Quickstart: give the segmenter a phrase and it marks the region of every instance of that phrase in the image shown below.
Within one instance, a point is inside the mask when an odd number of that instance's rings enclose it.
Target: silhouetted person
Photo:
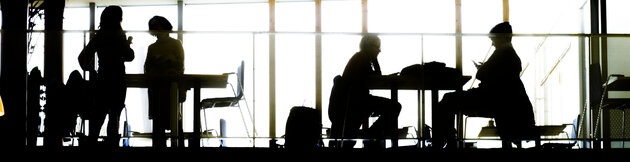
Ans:
[[[71,112],[73,116],[71,120],[76,121],[77,116],[83,119],[88,119],[91,111],[94,105],[94,99],[91,91],[90,91],[92,87],[90,82],[84,79],[78,70],[71,71],[71,73],[65,87],[65,91],[66,102],[65,107]]]
[[[90,75],[97,75],[95,82],[96,86],[95,90],[96,106],[90,120],[89,135],[91,143],[96,143],[101,127],[104,122],[106,115],[109,115],[109,122],[107,128],[107,134],[106,143],[111,146],[117,146],[120,138],[118,132],[120,115],[122,110],[125,106],[126,89],[125,70],[124,62],[128,62],[134,59],[134,52],[130,47],[132,37],[127,38],[121,27],[122,15],[122,9],[118,6],[107,6],[101,14],[101,21],[99,25],[99,30],[80,54],[79,61],[82,69],[86,71],[90,71]],[[94,71],[93,59],[95,52],[98,56],[98,61],[99,67],[97,72]]]
[[[148,78],[149,82],[149,117],[153,119],[153,147],[165,147],[164,130],[170,129],[171,113],[171,104],[170,95],[172,95],[171,89],[171,84],[176,81],[179,76],[183,75],[184,71],[184,52],[181,41],[171,38],[169,34],[173,27],[169,21],[165,18],[160,16],[155,16],[148,22],[150,33],[157,38],[156,42],[149,46],[146,61],[144,65],[144,71]],[[180,89],[178,101],[182,103],[185,99],[185,89]]]
[[[437,148],[441,148],[447,143],[446,147],[452,148],[456,132],[454,129],[454,117],[459,111],[468,116],[489,117],[494,118],[500,136],[503,141],[503,148],[511,148],[511,140],[532,139],[538,136],[535,130],[533,109],[520,77],[521,67],[521,61],[511,44],[511,38],[512,30],[511,25],[507,22],[503,22],[491,29],[491,39],[495,50],[488,60],[478,66],[476,77],[480,82],[479,86],[465,91],[447,93],[440,102],[437,110],[433,110],[433,146]]]
[[[41,71],[37,67],[33,68],[28,76],[27,87],[27,92],[28,90],[27,97],[28,97],[27,101],[27,146],[32,147],[36,146],[37,138],[40,134],[40,129],[41,119],[39,116],[40,111],[41,113],[40,96],[43,92],[40,87],[43,83],[43,79],[41,75]]]
[[[65,85],[60,81],[56,81],[49,79],[45,79],[44,83],[45,83],[47,93],[46,94],[46,103],[43,111],[46,116],[44,119],[44,130],[43,134],[44,140],[43,142],[45,147],[52,148],[61,147],[63,143],[62,139],[70,134],[67,128],[67,124],[66,122],[69,117],[65,106]]]
[[[385,138],[388,129],[392,121],[397,119],[401,109],[401,105],[396,101],[387,98],[371,95],[367,86],[367,82],[370,77],[381,77],[381,73],[379,64],[377,58],[380,52],[380,38],[372,34],[364,35],[360,43],[360,51],[354,54],[347,63],[342,76],[337,76],[334,81],[335,83],[331,93],[329,109],[329,117],[332,123],[331,130],[331,137],[336,138],[353,139],[358,137],[361,124],[371,116],[380,116],[369,129],[367,136],[362,138],[381,139]],[[354,146],[354,142],[343,143],[344,147],[351,148]],[[369,145],[374,143],[366,143]]]

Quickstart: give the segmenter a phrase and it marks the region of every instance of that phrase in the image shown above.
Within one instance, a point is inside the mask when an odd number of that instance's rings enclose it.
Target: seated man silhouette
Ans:
[[[449,93],[445,94],[439,104],[439,108],[433,111],[433,147],[440,148],[446,147],[453,148],[456,131],[454,129],[454,116],[459,112],[467,116],[488,117],[495,119],[499,135],[503,142],[503,148],[511,148],[511,142],[516,140],[525,139],[532,139],[537,137],[534,118],[533,109],[520,77],[521,67],[521,62],[511,43],[512,28],[508,22],[502,22],[490,30],[491,35],[490,38],[496,49],[487,61],[481,64],[477,64],[478,72],[477,70],[476,77],[480,82],[479,86],[465,91]]]
[[[367,86],[367,82],[368,78],[381,76],[381,73],[377,58],[380,52],[380,38],[372,34],[367,34],[362,39],[360,43],[360,51],[356,53],[351,57],[346,66],[342,76],[337,76],[334,81],[335,82],[331,93],[329,109],[329,117],[332,123],[331,130],[331,137],[335,138],[352,139],[357,138],[359,134],[359,129],[363,121],[367,120],[371,116],[380,116],[373,124],[368,131],[367,136],[361,138],[380,139],[385,138],[390,122],[397,119],[401,109],[401,105],[396,101],[387,98],[371,95]],[[343,147],[353,148],[355,142],[343,143]]]

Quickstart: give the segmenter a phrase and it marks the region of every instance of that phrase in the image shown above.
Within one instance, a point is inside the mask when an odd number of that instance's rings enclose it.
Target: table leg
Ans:
[[[390,123],[392,126],[391,130],[390,128],[391,142],[391,147],[393,148],[397,148],[398,146],[398,118],[392,118],[391,120],[390,118]],[[391,99],[395,101],[398,101],[398,88],[394,87],[391,90]]]
[[[178,100],[177,101],[178,95],[178,87],[176,82],[172,82],[170,88],[170,90],[171,94],[169,98],[170,102],[169,109],[170,107],[170,112],[171,138],[170,136],[171,142],[171,147],[178,147],[178,141],[180,136],[179,127],[178,121],[179,121],[178,117],[179,111],[177,104]]]
[[[431,89],[431,108],[432,116],[431,121],[430,121],[433,126],[435,126],[434,119],[436,119],[436,115],[435,110],[438,110],[439,96],[439,90],[437,89]]]
[[[193,97],[194,105],[193,113],[194,113],[193,135],[192,139],[189,144],[189,147],[196,148],[200,147],[200,138],[201,134],[200,132],[201,128],[200,113],[201,108],[200,93],[200,83],[195,81],[194,86],[194,93]]]
[[[424,96],[424,90],[418,90],[418,129],[417,136],[419,145],[417,146],[420,148],[424,147],[425,143],[423,142],[425,142],[424,138],[428,138],[424,136],[425,115],[424,104],[425,103]]]

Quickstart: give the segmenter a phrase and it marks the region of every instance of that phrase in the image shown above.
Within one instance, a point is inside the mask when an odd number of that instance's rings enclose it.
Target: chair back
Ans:
[[[239,67],[236,76],[237,74],[237,84],[238,82],[236,96],[237,98],[241,98],[243,95],[244,77],[244,68],[245,64],[244,61],[242,61],[240,66]]]
[[[601,72],[599,64],[596,63],[589,66],[589,78],[590,84],[589,82],[590,90],[590,105],[593,106],[599,106],[603,92],[602,88],[602,84],[603,85]]]

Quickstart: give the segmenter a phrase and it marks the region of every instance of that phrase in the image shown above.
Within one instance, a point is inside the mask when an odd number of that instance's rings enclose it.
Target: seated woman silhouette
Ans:
[[[361,124],[371,116],[378,115],[380,116],[369,129],[368,134],[362,138],[380,139],[385,138],[387,128],[392,120],[397,120],[399,114],[402,106],[396,101],[387,98],[371,95],[367,86],[368,78],[381,76],[380,67],[377,58],[380,52],[380,38],[372,34],[368,34],[362,37],[360,44],[360,51],[354,54],[347,63],[342,76],[337,76],[334,81],[334,84],[330,99],[329,112],[329,117],[332,123],[331,129],[331,137],[336,138],[353,139],[358,137]],[[344,143],[344,147],[354,147],[354,142]]]
[[[490,30],[491,35],[490,38],[496,49],[487,61],[479,65],[476,77],[480,82],[479,86],[466,91],[447,93],[439,103],[439,108],[433,111],[433,147],[440,148],[454,146],[455,133],[454,126],[454,115],[460,112],[467,116],[488,117],[494,118],[500,136],[504,143],[503,148],[511,147],[511,140],[530,139],[537,137],[537,133],[534,129],[535,125],[533,109],[520,77],[521,67],[521,61],[513,47],[511,41],[512,28],[508,22],[502,22]]]
[[[165,147],[165,142],[164,129],[170,129],[171,113],[171,104],[170,95],[173,94],[170,89],[172,83],[177,81],[178,77],[184,74],[184,52],[181,41],[171,38],[169,35],[173,28],[170,22],[165,18],[161,16],[154,16],[148,22],[150,33],[158,39],[148,47],[148,51],[144,66],[144,71],[148,78],[149,82],[148,95],[149,93],[149,118],[153,119],[153,147]],[[180,89],[178,93],[178,101],[182,103],[185,99],[186,89]]]

